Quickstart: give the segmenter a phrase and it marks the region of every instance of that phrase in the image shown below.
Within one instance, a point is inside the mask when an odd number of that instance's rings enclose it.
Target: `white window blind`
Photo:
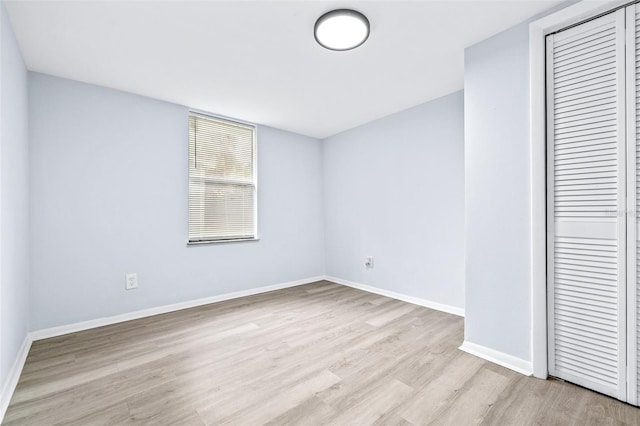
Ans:
[[[225,241],[256,238],[256,187],[255,158],[256,133],[255,127],[215,118],[190,113],[189,120],[189,198],[188,238],[190,243]]]

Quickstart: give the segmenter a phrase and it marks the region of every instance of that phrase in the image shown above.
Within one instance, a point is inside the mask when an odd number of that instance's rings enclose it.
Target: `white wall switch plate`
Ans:
[[[128,290],[134,289],[138,287],[138,284],[137,273],[127,273],[126,276],[125,289]]]

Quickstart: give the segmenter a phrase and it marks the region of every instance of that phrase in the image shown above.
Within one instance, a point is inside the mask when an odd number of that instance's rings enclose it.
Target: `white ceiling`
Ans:
[[[561,2],[516,0],[504,1],[186,1],[141,1],[7,1],[6,5],[27,66],[31,70],[118,89],[176,103],[222,115],[322,138],[463,88],[463,49]],[[313,35],[313,23],[323,13],[334,8],[353,8],[365,14],[371,22],[371,35],[367,42],[356,50],[345,52],[328,51],[316,44]]]

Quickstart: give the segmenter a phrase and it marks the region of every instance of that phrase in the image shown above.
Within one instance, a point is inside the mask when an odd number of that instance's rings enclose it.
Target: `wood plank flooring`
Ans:
[[[640,425],[640,409],[568,383],[526,377],[457,350],[463,339],[463,318],[326,282],[318,283],[237,299],[34,342],[3,423],[7,425],[113,425],[117,424],[242,425],[270,424],[275,425],[405,425],[440,424],[444,425],[607,424]]]

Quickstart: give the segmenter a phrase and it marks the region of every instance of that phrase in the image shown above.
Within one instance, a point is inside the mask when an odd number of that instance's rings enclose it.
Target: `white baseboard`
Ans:
[[[26,335],[22,345],[10,370],[6,380],[0,392],[0,424],[1,424],[17,384],[28,355],[32,341],[29,335]]]
[[[371,286],[350,281],[339,278],[327,276],[323,279],[343,285],[376,294],[407,302],[429,308],[464,317],[464,309],[419,298]]]
[[[527,376],[531,376],[533,373],[532,363],[517,357],[483,346],[465,340],[459,349],[465,352],[510,369]]]
[[[323,280],[325,276],[318,276],[299,280],[234,292],[188,301],[131,312],[114,316],[96,319],[55,327],[30,332],[30,338],[34,341],[58,336],[104,326],[151,316],[190,308],[213,303],[272,291],[306,284]]]
[[[433,309],[464,317],[464,309],[402,294],[334,277],[324,276],[317,276],[304,279],[229,293],[193,300],[136,311],[118,315],[33,331],[29,333],[30,340],[34,341],[86,330],[132,320],[218,302],[277,290],[307,284],[318,281],[327,280],[343,285]]]

